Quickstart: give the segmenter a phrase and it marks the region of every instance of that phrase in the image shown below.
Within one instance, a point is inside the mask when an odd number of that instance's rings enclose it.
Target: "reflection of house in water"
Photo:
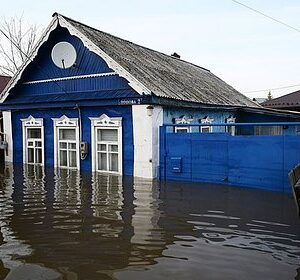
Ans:
[[[226,279],[234,279],[230,273],[234,271],[244,275],[250,271],[252,276],[262,272],[279,275],[274,278],[268,276],[258,279],[288,279],[285,273],[291,273],[285,269],[289,265],[295,274],[300,257],[298,252],[299,236],[299,226],[295,217],[290,217],[293,212],[291,198],[283,194],[209,185],[184,185],[177,183],[158,186],[151,181],[140,181],[125,177],[119,177],[96,174],[81,174],[77,172],[45,170],[45,172],[28,168],[21,172],[15,169],[13,180],[7,175],[5,186],[0,189],[4,202],[4,216],[5,226],[1,226],[1,231],[8,245],[15,244],[14,258],[20,261],[12,263],[12,254],[1,245],[0,254],[4,267],[12,269],[22,261],[28,264],[38,263],[48,268],[55,269],[64,275],[81,279],[109,279],[134,273],[129,279],[157,279],[167,271],[169,279],[176,269],[190,273],[189,279],[193,279],[197,270],[205,277],[212,274],[219,276],[213,279],[225,279],[224,272],[228,273]],[[225,267],[229,263],[233,264],[228,270],[216,269],[218,265]],[[177,273],[173,278],[182,277]]]
[[[10,218],[10,227],[16,238],[30,247],[30,254],[20,258],[27,263],[39,263],[49,268],[57,269],[65,275],[77,274],[79,279],[100,279],[105,279],[115,271],[124,269],[129,266],[153,264],[156,257],[160,256],[165,247],[164,241],[157,238],[163,238],[162,234],[158,235],[154,232],[160,230],[157,224],[158,218],[154,217],[158,212],[156,201],[157,194],[151,194],[152,181],[148,186],[144,185],[142,189],[148,188],[144,193],[138,189],[134,190],[132,179],[119,177],[84,174],[80,176],[78,172],[45,170],[45,172],[24,168],[24,178],[20,177],[21,172],[16,172],[14,178],[15,184],[12,196],[14,201],[13,214]]]

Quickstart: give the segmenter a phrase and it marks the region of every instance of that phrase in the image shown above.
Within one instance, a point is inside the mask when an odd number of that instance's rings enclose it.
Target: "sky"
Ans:
[[[229,84],[250,98],[259,97],[267,97],[269,90],[274,98],[300,89],[299,71],[300,67],[300,32],[288,28],[229,0],[153,0],[149,1],[135,0],[113,0],[108,1],[96,0],[20,0],[16,0],[1,2],[0,20],[22,16],[25,24],[35,24],[42,30],[51,22],[53,12],[57,12],[101,30],[150,48],[167,54],[178,53],[183,59],[208,69]],[[300,29],[300,0],[238,0],[241,2],[294,27]],[[294,86],[284,89],[276,89],[287,86]]]

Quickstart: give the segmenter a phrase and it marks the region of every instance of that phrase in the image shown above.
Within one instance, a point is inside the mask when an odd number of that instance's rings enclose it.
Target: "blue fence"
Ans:
[[[265,189],[284,192],[290,192],[290,188],[288,180],[288,171],[300,162],[300,136],[295,133],[292,135],[278,135],[274,136],[266,135],[241,135],[233,136],[228,133],[223,132],[209,133],[175,133],[175,125],[166,125],[161,127],[160,136],[160,179],[165,180],[176,180],[194,182],[208,182],[250,187]],[[300,123],[260,123],[258,124],[215,124],[210,126],[234,126],[235,128],[247,126],[287,126],[296,128]],[[189,131],[197,130],[194,128]]]

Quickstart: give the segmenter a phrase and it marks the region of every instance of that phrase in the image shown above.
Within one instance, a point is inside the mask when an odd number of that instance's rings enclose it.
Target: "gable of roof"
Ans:
[[[128,80],[130,86],[140,94],[151,94],[160,97],[175,99],[206,104],[257,107],[261,107],[240,93],[208,70],[195,65],[172,56],[167,55],[133,43],[101,31],[59,14],[55,13],[54,18],[51,23],[39,44],[33,52],[31,59],[36,55],[38,49],[45,40],[49,37],[49,33],[59,25],[67,28],[70,33],[80,38],[86,47],[93,51],[103,58],[109,66],[121,76]],[[23,67],[16,75],[1,97],[2,102],[5,100],[11,89],[20,77],[26,65],[26,62]]]
[[[260,105],[265,107],[276,108],[291,108],[300,107],[300,90],[293,92],[283,96],[269,100],[268,100]]]

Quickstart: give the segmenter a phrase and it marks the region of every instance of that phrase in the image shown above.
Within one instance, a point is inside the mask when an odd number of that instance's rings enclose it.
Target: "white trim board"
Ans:
[[[132,111],[134,146],[134,177],[136,177],[152,179],[157,177],[157,169],[159,165],[159,128],[163,122],[163,108],[159,106],[154,106],[152,113],[149,114],[148,109],[148,105],[132,105]]]
[[[12,128],[12,124],[11,111],[4,111],[2,112],[3,120],[3,132],[4,132],[6,136],[6,140],[8,144],[8,147],[6,152],[5,153],[5,161],[9,162],[13,162],[13,145]]]
[[[55,82],[62,81],[79,79],[92,78],[100,77],[113,76],[118,74],[115,72],[108,72],[106,73],[100,73],[84,75],[72,76],[65,77],[59,78],[50,79],[40,80],[31,81],[23,83],[24,84],[35,84],[51,82]]]

